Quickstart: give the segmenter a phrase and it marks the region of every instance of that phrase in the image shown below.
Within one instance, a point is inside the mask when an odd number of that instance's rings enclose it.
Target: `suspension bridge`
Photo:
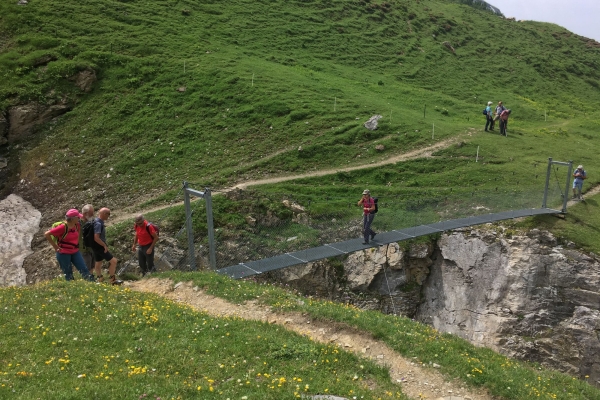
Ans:
[[[186,218],[175,239],[185,231],[187,235],[187,249],[185,257],[180,257],[171,268],[197,270],[197,264],[234,279],[245,278],[276,270],[334,257],[342,256],[355,252],[452,230],[518,218],[545,215],[565,214],[566,210],[573,162],[560,162],[549,159],[541,208],[534,207],[540,203],[540,192],[497,191],[457,191],[433,192],[424,197],[420,195],[423,190],[419,188],[415,199],[409,192],[399,198],[379,199],[380,209],[384,202],[384,211],[376,215],[375,224],[380,230],[369,244],[364,244],[360,233],[360,220],[356,214],[356,204],[346,196],[338,198],[327,197],[320,203],[315,199],[304,204],[311,209],[292,218],[274,223],[264,218],[264,210],[257,210],[256,219],[248,214],[246,223],[235,229],[214,229],[211,189],[198,190],[191,188],[186,181],[174,200],[183,192]],[[193,215],[199,217],[205,212],[207,230],[194,238]],[[553,170],[555,165],[569,168],[565,180],[559,179],[558,174]],[[182,251],[174,249],[175,241],[163,251],[159,261],[164,261],[170,251]],[[271,205],[281,202],[282,195],[268,200]],[[192,211],[192,197],[205,201],[196,201]],[[119,275],[130,265],[131,260],[120,270]],[[551,185],[552,171],[557,185]],[[302,214],[302,221],[296,218]]]
[[[450,230],[510,219],[539,215],[563,213],[563,211],[545,208],[525,209],[495,213],[445,221],[427,225],[422,225],[380,233],[368,244],[363,244],[362,238],[327,244],[305,250],[282,254],[277,256],[231,266],[216,271],[236,280],[271,271],[351,253],[369,248],[412,239],[423,236],[444,232]]]
[[[281,254],[276,256],[248,262],[241,263],[217,270],[217,272],[235,279],[239,279],[261,274],[267,272],[316,261],[332,257],[344,255],[374,247],[413,239],[418,237],[445,232],[451,230],[523,217],[542,215],[562,214],[566,213],[569,185],[572,169],[572,161],[566,163],[555,161],[549,158],[544,194],[541,208],[527,208],[447,220],[435,223],[419,225],[402,229],[378,233],[369,244],[364,244],[362,237],[328,244],[303,250]],[[553,165],[559,165],[568,167],[565,191],[561,190],[562,210],[547,207],[551,173]]]

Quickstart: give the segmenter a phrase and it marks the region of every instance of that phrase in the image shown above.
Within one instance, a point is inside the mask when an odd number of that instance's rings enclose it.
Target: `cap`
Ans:
[[[370,191],[367,189],[365,189],[362,194],[364,195],[369,194],[370,194]]]
[[[76,209],[70,209],[65,214],[67,218],[77,217],[79,218],[83,218],[83,215]]]
[[[577,169],[583,169],[583,165],[578,165]]]
[[[490,101],[486,104],[491,105],[494,103],[491,101]]]

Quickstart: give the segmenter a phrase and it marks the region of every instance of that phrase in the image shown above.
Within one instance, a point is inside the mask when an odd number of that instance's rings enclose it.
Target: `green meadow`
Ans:
[[[253,251],[263,245],[248,229],[247,214],[268,212],[288,224],[293,216],[280,200],[297,200],[314,220],[350,222],[360,215],[354,204],[366,186],[382,201],[378,229],[402,227],[497,210],[541,206],[548,158],[582,164],[588,172],[585,191],[599,183],[600,44],[548,23],[509,20],[459,1],[429,0],[233,0],[229,1],[149,0],[31,1],[22,7],[14,0],[0,0],[0,110],[5,116],[12,107],[25,104],[69,104],[72,111],[36,129],[35,134],[0,147],[0,155],[10,158],[8,180],[0,183],[4,195],[15,189],[42,211],[45,221],[59,217],[64,209],[90,202],[119,212],[170,203],[177,195],[184,179],[194,188],[218,190],[253,180],[362,166],[357,170],[252,187],[242,197],[214,196],[215,220],[219,240],[239,241]],[[53,281],[39,286],[0,289],[0,396],[28,399],[47,393],[46,398],[238,398],[278,399],[325,393],[368,398],[403,398],[385,370],[349,354],[268,325],[214,318],[152,296],[80,282],[71,285]],[[213,294],[237,302],[256,299],[278,310],[304,312],[315,318],[340,322],[377,337],[405,356],[439,364],[444,374],[508,399],[599,399],[599,393],[585,382],[532,365],[519,363],[408,320],[307,299],[300,305],[296,294],[251,282],[233,282],[213,274],[169,274],[174,280],[191,280]],[[514,223],[517,228],[544,228],[588,251],[600,253],[598,196],[570,208],[566,218],[536,217]],[[485,104],[502,100],[512,112],[506,137],[483,131]],[[167,236],[177,233],[184,222],[183,206],[148,214]],[[567,169],[552,169],[549,206],[561,208]],[[425,157],[374,167],[369,165],[444,141],[448,144]],[[131,241],[129,221],[110,227],[109,240],[125,254]],[[316,230],[287,224],[280,235],[298,236],[303,245],[320,245]],[[98,77],[91,92],[85,94],[72,83],[76,73],[92,70]],[[206,232],[203,205],[196,201],[195,232]],[[270,237],[266,242],[271,251],[289,251],[284,241]],[[383,116],[376,131],[366,130],[362,124],[375,114]]]

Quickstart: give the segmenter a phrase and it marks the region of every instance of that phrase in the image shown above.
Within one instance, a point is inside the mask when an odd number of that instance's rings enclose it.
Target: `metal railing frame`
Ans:
[[[214,233],[214,228],[212,202],[211,190],[209,188],[205,188],[204,192],[190,188],[188,182],[184,181],[183,184],[185,210],[186,214],[186,226],[188,243],[189,261],[191,270],[196,270],[196,266],[194,246],[194,241],[191,204],[191,196],[195,196],[204,199],[206,203],[207,223],[209,251],[209,261],[211,269],[216,270],[216,247]]]
[[[549,188],[550,181],[550,177],[553,165],[559,165],[568,167],[568,172],[566,177],[566,181],[565,192],[563,198],[563,206],[561,212],[566,215],[567,211],[567,205],[569,194],[569,185],[572,172],[573,162],[572,160],[565,162],[553,161],[553,159],[549,157],[548,162],[547,173],[543,199],[542,208],[547,208],[547,200]]]

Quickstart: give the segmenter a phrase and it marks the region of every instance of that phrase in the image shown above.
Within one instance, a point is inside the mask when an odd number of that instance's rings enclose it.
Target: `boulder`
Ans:
[[[376,130],[378,126],[378,120],[382,118],[384,118],[380,115],[374,115],[376,116],[372,116],[369,120],[364,123],[364,127],[368,129],[369,130]]]
[[[17,195],[12,194],[0,202],[0,234],[3,239],[0,242],[0,286],[21,286],[26,284],[26,273],[23,267],[23,263],[26,257],[32,253],[31,244],[34,234],[38,231],[41,218],[41,213],[28,202]]]

